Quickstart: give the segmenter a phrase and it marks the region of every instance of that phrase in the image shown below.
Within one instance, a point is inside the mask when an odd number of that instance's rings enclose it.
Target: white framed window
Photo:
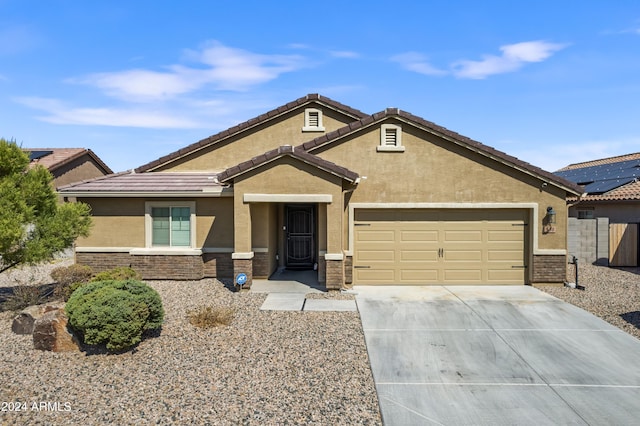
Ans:
[[[195,225],[196,221],[195,208],[195,202],[147,202],[145,205],[145,239],[147,248],[191,248],[195,247],[195,240],[196,232]]]
[[[322,110],[314,108],[305,109],[304,121],[304,125],[302,129],[303,132],[321,132],[325,131],[323,124],[323,117]]]
[[[402,144],[402,127],[398,125],[388,124],[381,125],[380,138],[380,144],[377,148],[377,151],[388,152],[404,152],[405,148]]]

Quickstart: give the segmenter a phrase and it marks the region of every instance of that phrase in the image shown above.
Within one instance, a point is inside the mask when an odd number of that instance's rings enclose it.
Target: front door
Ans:
[[[314,232],[315,228],[314,215],[315,210],[313,205],[288,205],[286,208],[286,267],[304,269],[313,267],[314,261]]]

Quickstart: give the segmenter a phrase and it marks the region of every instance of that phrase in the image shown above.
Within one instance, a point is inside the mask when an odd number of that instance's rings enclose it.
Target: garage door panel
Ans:
[[[438,250],[401,250],[400,253],[400,262],[438,262]]]
[[[395,241],[395,232],[391,230],[375,230],[367,229],[369,230],[358,231],[356,234],[356,241],[367,241],[384,242]]]
[[[470,269],[466,270],[460,269],[445,269],[443,279],[448,283],[467,283],[471,284],[478,283],[482,282],[482,269]]]
[[[482,231],[472,230],[467,231],[463,230],[444,230],[444,242],[466,242],[464,243],[473,242],[482,242]]]
[[[522,241],[522,234],[523,234],[522,230],[488,230],[487,240],[491,242],[496,241],[494,242],[513,241]]]
[[[426,210],[414,209],[400,210],[381,209],[355,212],[356,225],[365,225],[356,227],[354,262],[354,282],[360,284],[525,284],[525,221],[527,214],[525,210],[484,210],[480,209],[456,210]],[[365,223],[365,217],[371,220]]]
[[[444,252],[443,256],[445,261],[462,262],[482,261],[482,250],[451,250],[449,249]]]
[[[435,283],[439,281],[438,271],[433,269],[428,270],[422,269],[402,269],[400,272],[400,281],[407,283],[409,282],[414,283]]]
[[[360,250],[356,259],[357,261],[370,262],[395,262],[395,251],[391,250],[377,250],[373,251],[364,250]]]
[[[522,282],[524,278],[524,269],[502,269],[498,270],[488,270],[488,279],[495,283],[518,284]]]
[[[397,282],[395,278],[395,269],[354,269],[354,277],[357,282],[369,283],[374,284],[393,284]]]
[[[400,230],[400,241],[405,242],[416,241],[421,242],[433,242],[437,243],[439,238],[439,234],[437,230],[426,231],[416,230]]]

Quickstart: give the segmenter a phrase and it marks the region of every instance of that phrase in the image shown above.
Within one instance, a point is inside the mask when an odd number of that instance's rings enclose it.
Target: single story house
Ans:
[[[47,169],[52,174],[54,179],[53,183],[55,187],[58,187],[114,173],[92,150],[83,148],[22,148],[22,150],[28,154],[30,159],[30,166],[41,165]]]
[[[70,202],[77,200],[91,204],[94,226],[89,236],[76,241],[76,261],[98,270],[130,264],[148,279],[200,279],[204,277],[232,277],[245,272],[250,286],[253,278],[266,278],[280,268],[313,269],[327,289],[339,289],[349,285],[506,284],[562,283],[565,279],[567,259],[567,197],[582,194],[578,185],[395,107],[370,115],[320,95],[310,94],[133,170],[59,188],[59,192]]]
[[[640,262],[639,256],[640,202],[640,152],[600,159],[569,165],[555,172],[556,175],[582,186],[585,193],[580,197],[569,197],[569,252],[582,261],[612,266],[638,266]]]

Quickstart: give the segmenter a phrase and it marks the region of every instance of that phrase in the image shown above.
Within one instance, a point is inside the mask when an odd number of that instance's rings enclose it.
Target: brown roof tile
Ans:
[[[228,182],[238,176],[276,159],[285,156],[290,156],[313,166],[340,177],[350,182],[355,182],[358,178],[358,174],[343,167],[302,150],[289,145],[285,145],[244,162],[229,168],[218,175],[219,182],[223,183]]]
[[[41,165],[43,166],[52,172],[61,167],[77,159],[86,154],[93,159],[104,172],[106,174],[114,173],[92,150],[83,148],[23,148],[21,149],[26,152],[45,151],[52,153],[43,156],[30,162],[30,166]]]
[[[633,154],[628,154],[617,156],[594,160],[589,161],[580,163],[571,164],[563,168],[558,170],[558,172],[563,171],[576,169],[614,163],[631,160],[640,160],[640,153],[631,153]]]
[[[358,119],[365,117],[366,114],[358,110],[345,105],[326,97],[315,94],[309,94],[305,96],[242,123],[207,138],[203,139],[177,151],[160,158],[137,168],[135,171],[139,173],[149,171],[167,163],[182,157],[203,147],[217,143],[230,136],[246,129],[265,122],[277,116],[314,101],[315,102],[321,103],[352,117]]]
[[[71,193],[101,193],[105,192],[114,193],[136,193],[143,192],[147,193],[178,192],[191,192],[198,193],[223,187],[217,181],[215,173],[182,173],[170,172],[140,173],[122,172],[68,185],[58,188],[60,194]]]

